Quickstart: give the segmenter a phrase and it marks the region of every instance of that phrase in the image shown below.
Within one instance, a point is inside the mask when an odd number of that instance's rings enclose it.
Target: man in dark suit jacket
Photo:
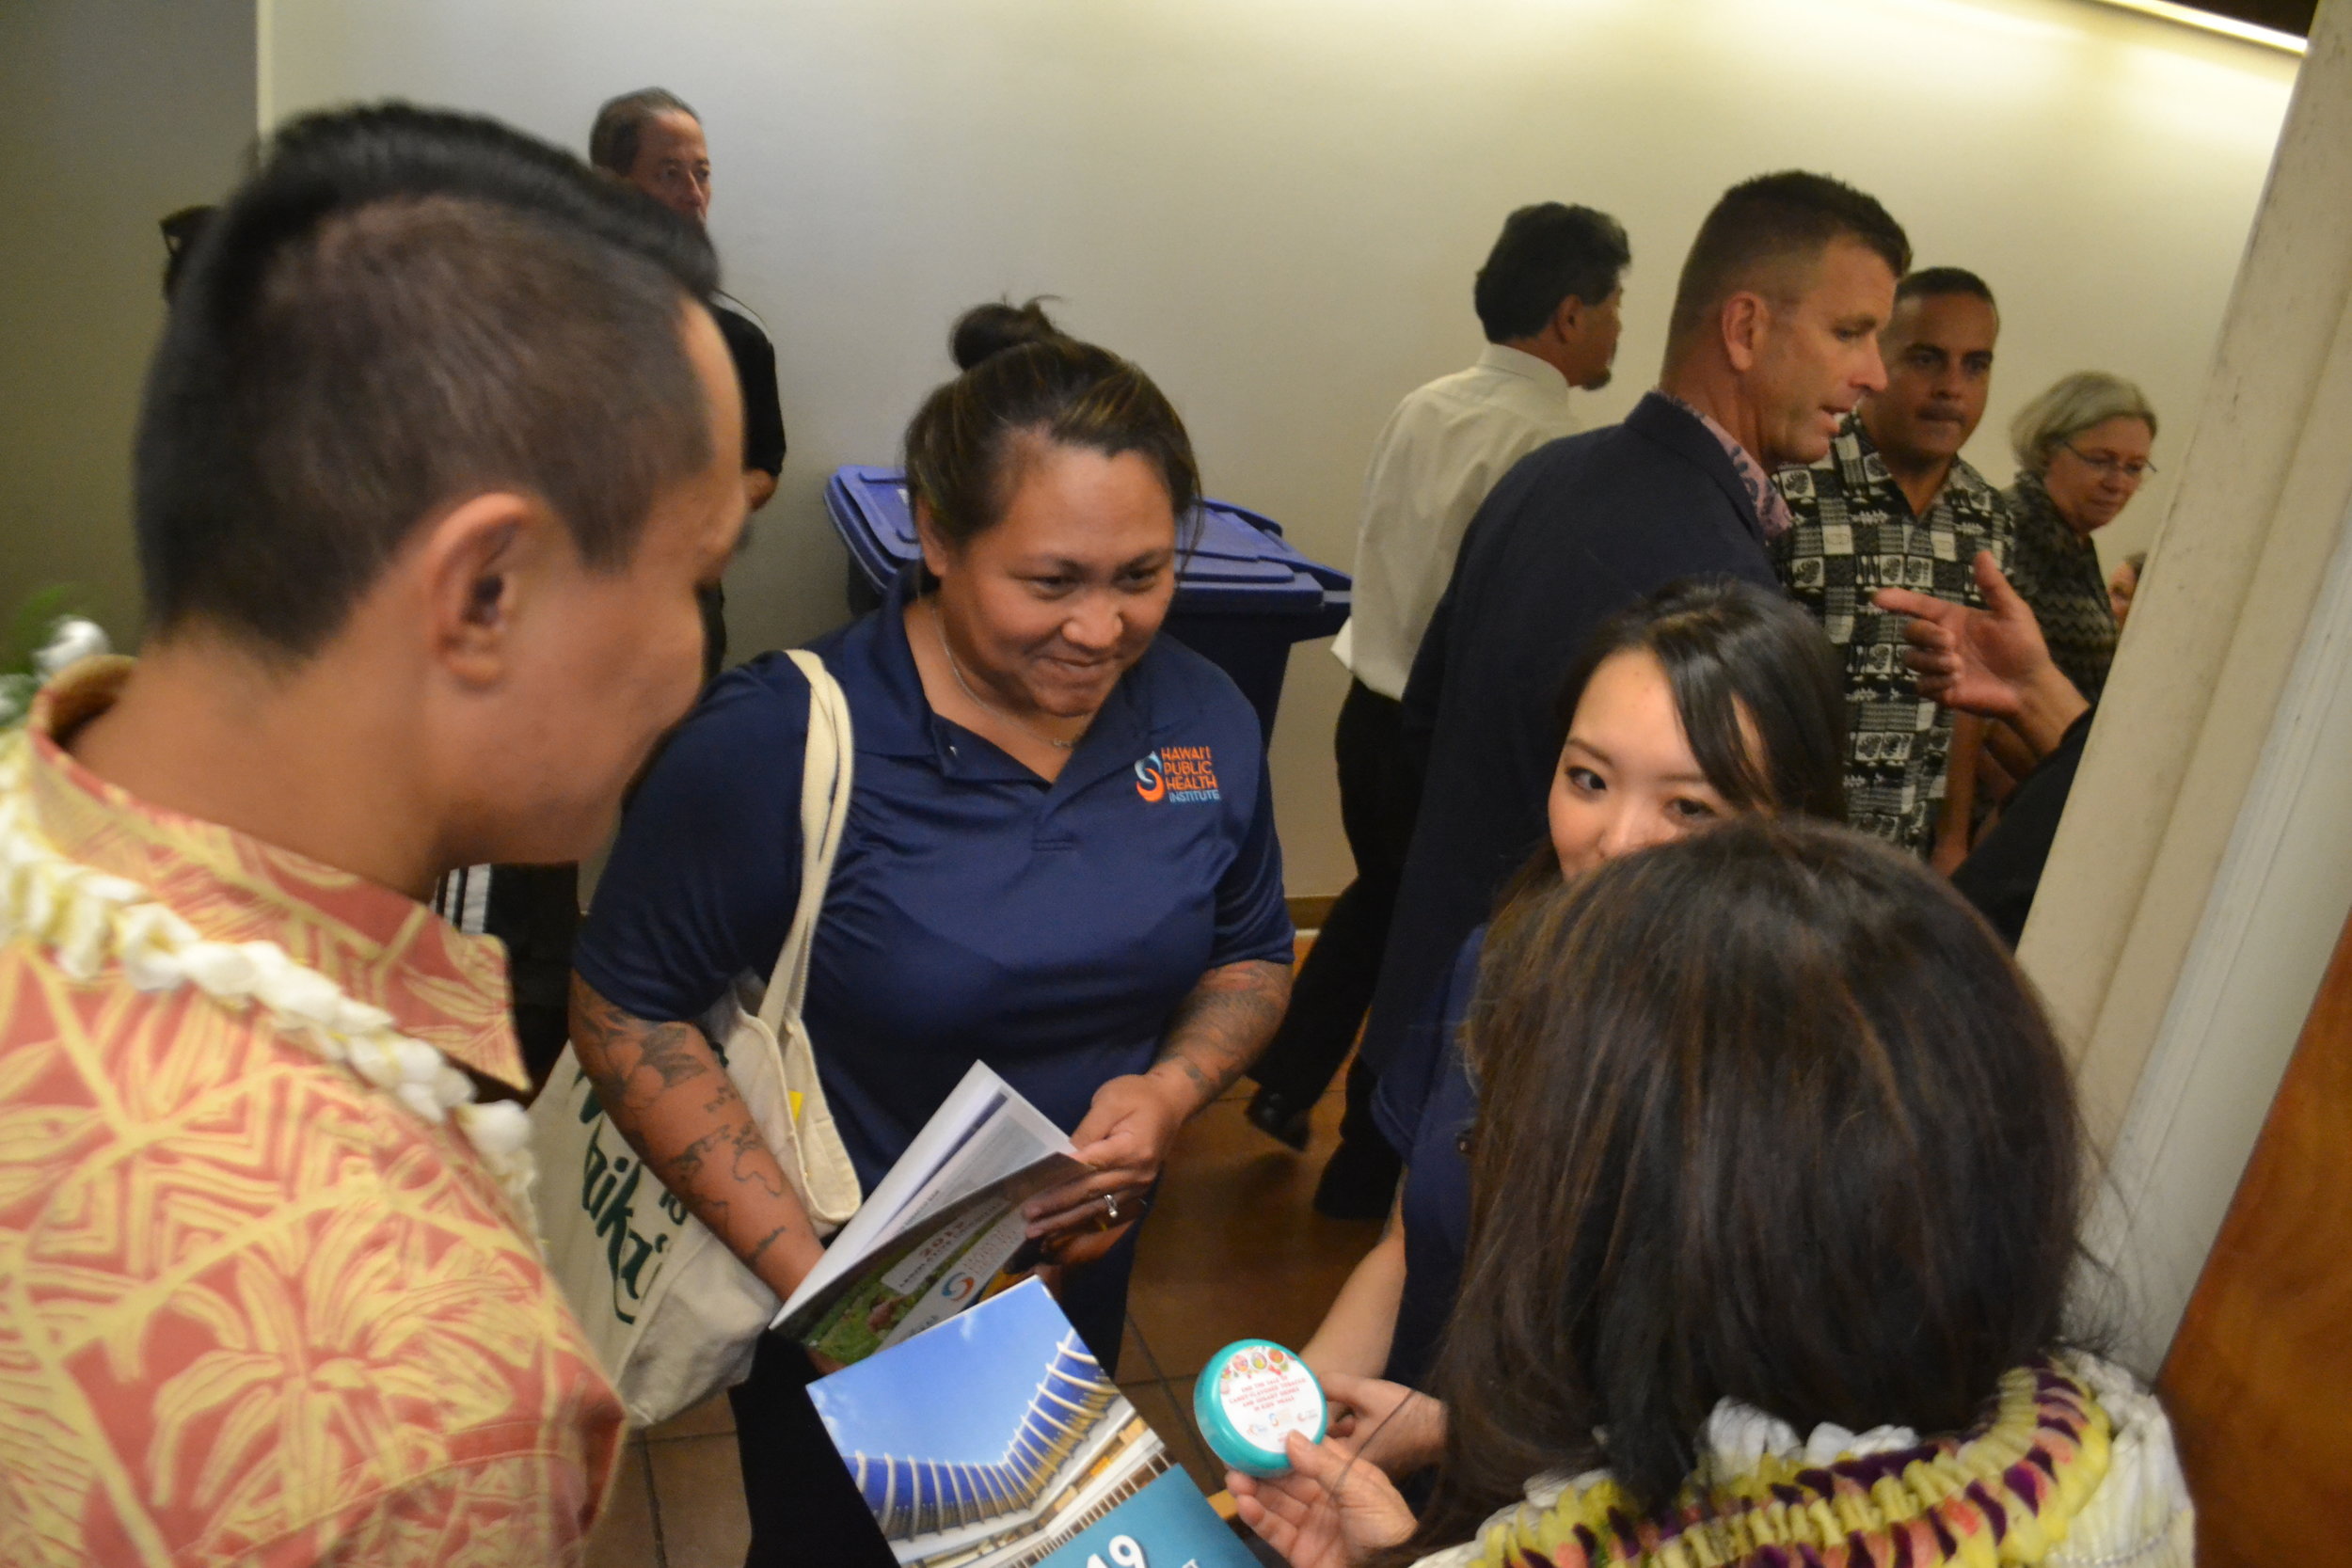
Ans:
[[[1820,459],[1846,411],[1885,382],[1875,341],[1910,254],[1902,230],[1873,198],[1823,176],[1793,172],[1759,177],[1728,191],[1702,225],[1679,280],[1661,381],[1619,425],[1555,441],[1524,458],[1490,494],[1468,531],[1450,585],[1424,637],[1403,700],[1406,750],[1424,753],[1422,798],[1361,1056],[1375,1074],[1451,968],[1462,941],[1486,918],[1507,878],[1546,842],[1545,804],[1562,737],[1553,710],[1559,681],[1598,623],[1635,599],[1681,578],[1722,574],[1778,587],[1765,544],[1788,515],[1768,475],[1774,467]],[[1318,1198],[1332,1212],[1371,1208],[1373,1195],[1348,1195],[1348,1148],[1362,1141],[1368,1085],[1351,1083],[1351,1130]]]

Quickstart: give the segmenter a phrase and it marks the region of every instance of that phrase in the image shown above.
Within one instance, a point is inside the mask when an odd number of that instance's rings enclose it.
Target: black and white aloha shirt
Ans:
[[[1899,587],[1981,609],[1971,565],[1979,550],[1991,550],[2006,571],[2014,537],[2004,499],[1965,460],[1958,460],[1924,519],[1916,515],[1856,417],[1848,416],[1824,460],[1809,467],[1781,469],[1775,477],[1792,515],[1793,526],[1770,546],[1775,568],[1788,591],[1817,617],[1840,657],[1848,706],[1848,822],[1923,856],[1931,850],[1945,793],[1954,720],[1952,713],[1924,697],[1902,658],[1904,618],[1875,609],[1870,597],[1880,588]]]

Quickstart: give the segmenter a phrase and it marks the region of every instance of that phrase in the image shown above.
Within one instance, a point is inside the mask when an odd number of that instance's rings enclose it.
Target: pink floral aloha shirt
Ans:
[[[613,1467],[624,1414],[516,1215],[462,1136],[278,1033],[262,1010],[237,1011],[192,988],[141,993],[115,964],[80,982],[20,937],[0,944],[0,1562],[15,1565],[535,1564],[576,1560]],[[79,768],[57,741],[112,701],[130,665],[87,660],[41,696],[28,730],[0,742],[29,749],[17,795],[50,845],[72,859],[140,883],[214,941],[269,941],[475,1072],[520,1085],[501,950],[389,891],[220,828],[147,806]]]

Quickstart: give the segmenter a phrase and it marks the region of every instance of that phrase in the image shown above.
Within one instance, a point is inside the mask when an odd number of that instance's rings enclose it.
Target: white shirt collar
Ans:
[[[1505,372],[1532,381],[1565,397],[1571,389],[1563,373],[1548,361],[1504,344],[1489,343],[1482,352],[1477,363],[1480,368]]]

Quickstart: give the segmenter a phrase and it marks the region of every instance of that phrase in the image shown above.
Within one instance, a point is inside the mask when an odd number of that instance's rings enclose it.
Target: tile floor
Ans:
[[[1222,1473],[1200,1439],[1190,1417],[1193,1379],[1212,1351],[1235,1338],[1259,1335],[1295,1347],[1308,1337],[1356,1260],[1376,1241],[1380,1222],[1340,1222],[1316,1215],[1310,1205],[1315,1179],[1335,1142],[1342,1106],[1336,1085],[1316,1109],[1309,1154],[1295,1156],[1248,1126],[1242,1113],[1250,1088],[1246,1083],[1186,1127],[1171,1158],[1158,1204],[1140,1243],[1119,1377],[1127,1395],[1208,1493],[1222,1488]],[[724,1397],[630,1439],[609,1507],[588,1552],[589,1568],[739,1568],[748,1538],[730,1415]]]

